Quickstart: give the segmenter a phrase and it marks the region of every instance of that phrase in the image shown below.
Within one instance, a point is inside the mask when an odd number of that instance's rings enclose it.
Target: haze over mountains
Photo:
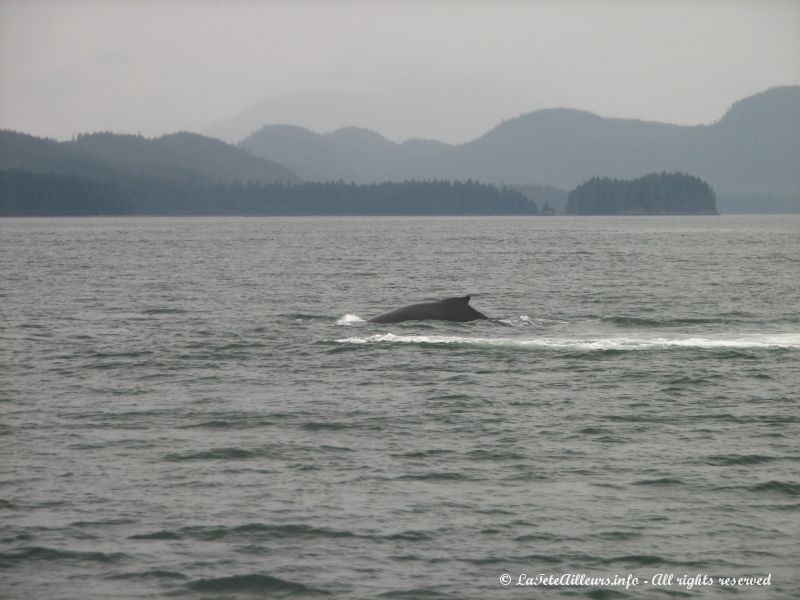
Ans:
[[[268,125],[239,142],[239,146],[258,156],[286,166],[304,180],[344,180],[364,183],[391,180],[440,178],[458,180],[472,179],[509,184],[541,184],[569,190],[593,176],[633,178],[652,172],[675,171],[695,175],[709,182],[720,195],[758,195],[797,199],[800,190],[800,86],[788,86],[768,90],[735,103],[720,120],[710,125],[684,126],[633,120],[604,118],[588,112],[566,109],[543,110],[505,121],[478,139],[457,146],[429,140],[411,140],[398,144],[364,128],[345,128],[322,135],[294,125]]]
[[[150,139],[135,135],[104,133],[81,135],[72,141],[58,142],[11,131],[0,131],[0,170],[73,177],[113,184],[124,180],[128,190],[159,186],[165,196],[170,188],[153,182],[200,186],[338,181],[362,183],[415,180],[475,181],[515,186],[542,207],[547,202],[559,213],[565,212],[566,192],[593,177],[633,179],[649,173],[679,172],[701,178],[712,185],[719,198],[721,212],[800,212],[800,86],[774,88],[735,103],[720,120],[710,125],[687,126],[601,117],[588,112],[568,109],[541,110],[505,121],[476,140],[456,146],[432,140],[410,140],[397,144],[368,129],[346,127],[323,135],[292,125],[267,125],[235,145],[197,134],[183,132]]]

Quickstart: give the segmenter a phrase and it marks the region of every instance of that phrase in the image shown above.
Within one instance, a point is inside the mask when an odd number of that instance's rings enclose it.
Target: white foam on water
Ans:
[[[366,323],[367,322],[356,314],[346,314],[336,321],[336,325],[343,325],[347,326]]]
[[[553,319],[539,318],[532,318],[527,315],[520,315],[519,317],[511,318],[499,319],[499,322],[516,327],[526,327],[541,328],[548,325],[565,324],[569,323],[566,321]]]
[[[597,351],[618,350],[625,351],[676,348],[713,349],[800,349],[800,333],[751,334],[734,337],[703,338],[699,337],[654,337],[648,338],[636,337],[586,338],[493,338],[427,335],[400,335],[388,333],[363,337],[352,337],[335,340],[336,342],[354,344],[385,343],[412,344],[447,344],[512,347],[535,349],[540,348],[544,349]]]

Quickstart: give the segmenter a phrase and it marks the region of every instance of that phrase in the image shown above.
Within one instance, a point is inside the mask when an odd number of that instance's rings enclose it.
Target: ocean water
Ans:
[[[601,218],[12,219],[0,220],[0,416],[0,598],[345,598],[453,599],[486,598],[795,598],[800,580],[800,220],[797,216]],[[400,305],[466,294],[490,320],[470,323],[415,322],[373,326],[364,319]],[[720,582],[719,577],[765,577],[757,581]]]

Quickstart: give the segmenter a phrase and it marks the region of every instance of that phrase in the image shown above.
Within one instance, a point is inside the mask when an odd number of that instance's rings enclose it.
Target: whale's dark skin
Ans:
[[[436,302],[414,304],[402,307],[379,315],[370,319],[369,322],[378,324],[393,323],[414,320],[439,320],[463,322],[489,318],[469,305],[470,296],[449,298]]]

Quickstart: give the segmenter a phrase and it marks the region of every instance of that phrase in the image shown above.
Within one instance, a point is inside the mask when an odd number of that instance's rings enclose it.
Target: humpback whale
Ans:
[[[488,319],[486,316],[469,305],[470,296],[454,297],[435,302],[413,304],[383,313],[370,319],[369,322],[378,324],[393,323],[412,320],[440,320],[464,322],[480,319]]]

